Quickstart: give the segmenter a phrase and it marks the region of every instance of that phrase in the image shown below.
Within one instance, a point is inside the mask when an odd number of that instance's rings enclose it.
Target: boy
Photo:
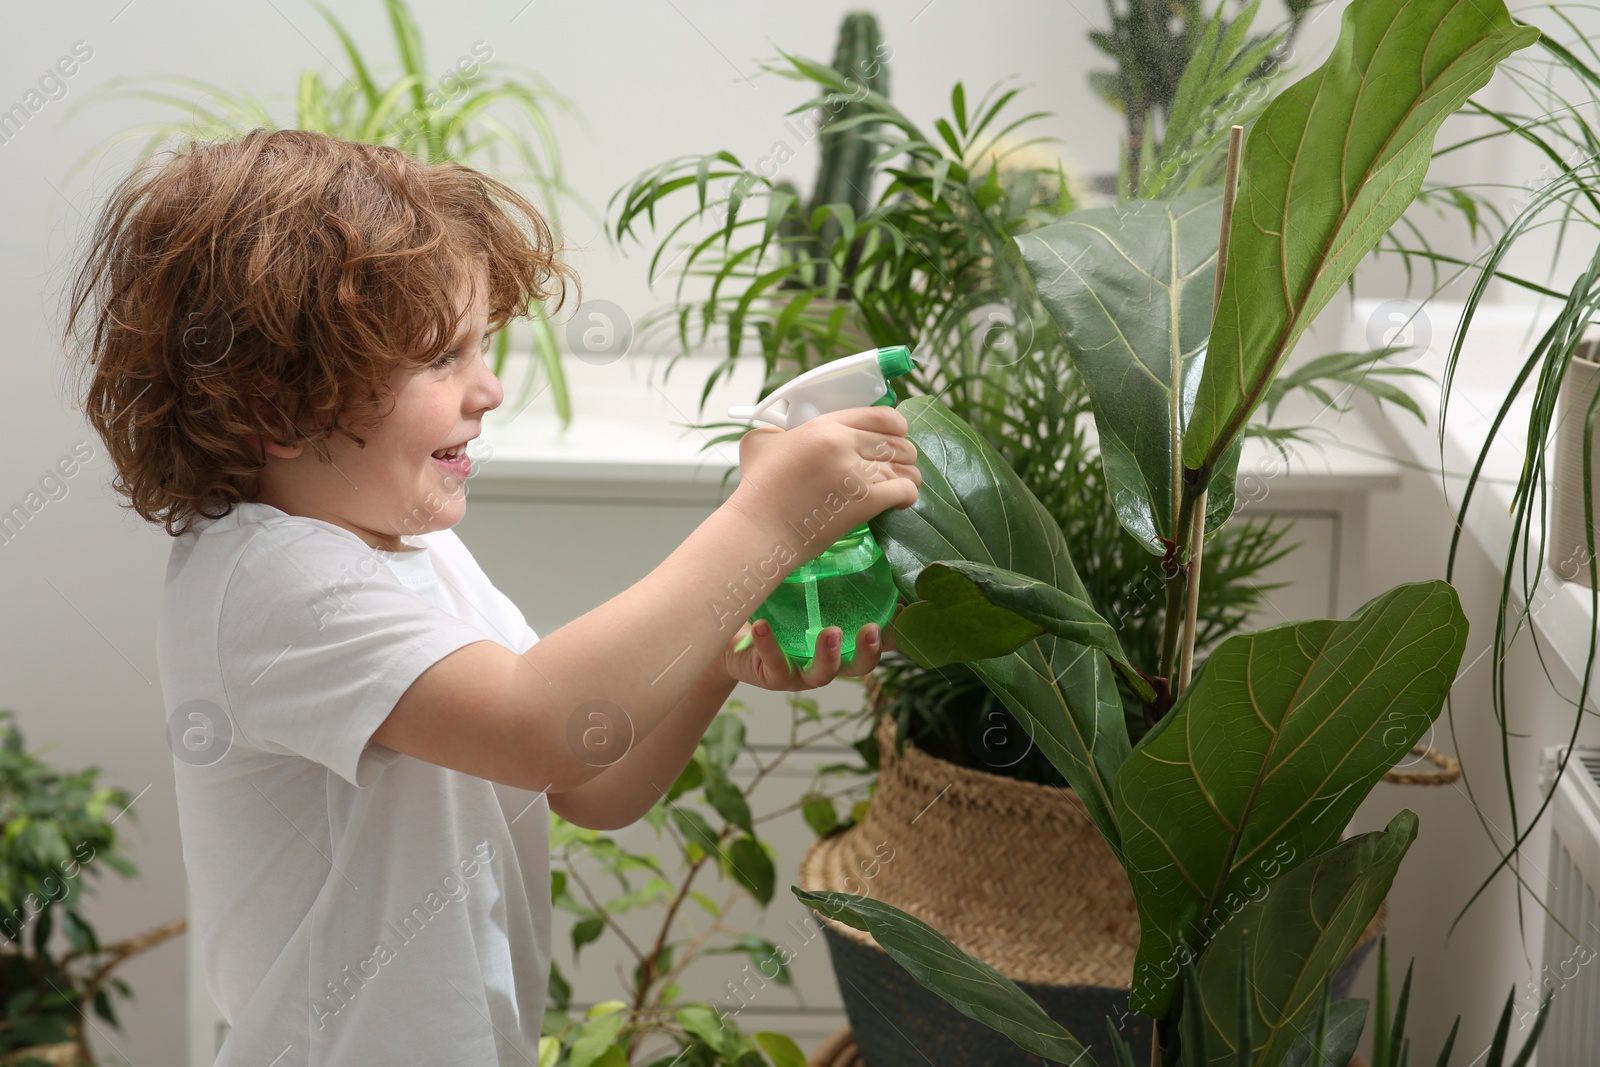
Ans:
[[[236,142],[194,145],[125,180],[108,200],[74,289],[67,336],[82,315],[92,324],[85,412],[105,442],[130,507],[174,536],[157,633],[186,865],[210,992],[231,1026],[218,1065],[535,1064],[550,958],[548,812],[597,830],[626,826],[666,793],[737,681],[788,691],[871,670],[882,651],[876,626],[863,629],[852,668],[840,672],[838,629],[824,633],[808,671],[792,671],[764,624],[731,633],[727,613],[709,609],[707,592],[740,581],[843,498],[827,529],[779,555],[787,564],[750,593],[758,603],[797,565],[873,514],[914,503],[920,481],[904,415],[886,406],[823,415],[788,433],[762,426],[742,438],[738,489],[680,547],[636,585],[540,640],[451,530],[465,509],[466,447],[504,395],[483,357],[492,333],[563,287],[566,274],[539,213],[512,189],[465,166],[424,166],[392,149],[353,144],[302,131],[253,131]]]

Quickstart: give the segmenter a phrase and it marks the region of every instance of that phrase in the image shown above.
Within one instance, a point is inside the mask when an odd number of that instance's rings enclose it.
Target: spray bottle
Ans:
[[[889,564],[865,522],[851,530],[814,559],[795,568],[751,616],[751,620],[768,619],[777,643],[789,659],[803,669],[813,660],[817,637],[828,625],[841,627],[841,667],[852,662],[857,632],[870,622],[886,628],[899,598]],[[890,346],[836,359],[793,378],[756,405],[730,407],[729,419],[758,419],[788,430],[826,411],[865,406],[894,405],[898,399],[887,380],[912,370],[911,355],[905,346]]]

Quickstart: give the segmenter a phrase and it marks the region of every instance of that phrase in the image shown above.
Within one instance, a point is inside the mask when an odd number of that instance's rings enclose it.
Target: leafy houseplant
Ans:
[[[800,211],[792,187],[726,152],[675,159],[646,172],[613,197],[619,243],[677,197],[694,194],[694,208],[669,227],[651,259],[651,276],[667,261],[674,238],[709,216],[717,226],[688,247],[672,306],[646,320],[642,329],[671,327],[684,355],[716,327],[726,331],[727,358],[711,373],[701,400],[742,355],[753,333],[765,366],[766,392],[806,369],[865,347],[912,342],[923,366],[895,382],[899,392],[938,396],[994,446],[1062,526],[1098,610],[1122,629],[1125,643],[1154,657],[1160,641],[1159,619],[1144,608],[1166,588],[1158,565],[1118,523],[1096,446],[1085,425],[1090,409],[1084,379],[1070,363],[1066,338],[1046,312],[1014,249],[1014,238],[1061,218],[1076,207],[1058,165],[1012,165],[1042,138],[1023,136],[1041,112],[1007,116],[1019,90],[995,88],[971,105],[961,83],[951,93],[951,113],[926,131],[867,84],[874,67],[839,70],[785,53],[785,64],[766,69],[812,86],[819,95],[794,109],[831,114],[809,211]],[[926,749],[958,762],[1059,785],[1056,768],[1034,753],[1016,762],[971,743],[972,726],[1006,710],[961,663],[933,670],[890,656],[886,662],[887,712]],[[1286,552],[1284,524],[1251,517],[1216,539],[1198,608],[1203,645],[1238,627],[1273,587],[1260,572]],[[1228,78],[1203,72],[1186,81],[1183,108],[1241,90]],[[842,184],[853,199],[819,202],[844,159],[862,160],[853,138],[877,153]],[[842,28],[839,57],[863,56],[870,34],[853,15]],[[865,213],[857,197],[881,172],[890,180]],[[1203,159],[1176,161],[1169,181],[1181,188]],[[689,299],[684,285],[697,276],[711,279],[709,297]],[[737,427],[707,445],[736,440],[747,427],[713,420],[706,429]],[[1288,438],[1293,429],[1252,427],[1250,432]],[[1229,29],[1236,35],[1250,23],[1243,15]],[[825,244],[824,233],[837,222],[837,237]],[[1216,47],[1244,48],[1232,38]],[[1361,384],[1383,384],[1371,373]]]
[[[83,893],[91,891],[84,874],[100,875],[106,866],[128,878],[138,870],[122,852],[113,821],[130,811],[128,793],[116,787],[97,786],[98,768],[62,774],[28,751],[12,710],[0,711],[0,906],[0,932],[5,937],[0,957],[0,1004],[5,1008],[0,1027],[0,1062],[17,1067],[51,1064],[91,1067],[94,1063],[86,1038],[87,1009],[120,1029],[110,991],[131,997],[133,991],[111,971],[126,959],[184,931],[187,922],[181,918],[133,938],[104,945],[81,911]],[[52,945],[52,935],[59,929],[70,946],[63,952]]]
[[[1600,320],[1600,142],[1590,118],[1600,94],[1600,54],[1574,18],[1584,10],[1556,5],[1549,10],[1573,35],[1572,45],[1541,35],[1537,60],[1512,65],[1515,87],[1528,98],[1528,110],[1469,103],[1471,110],[1492,124],[1491,132],[1465,136],[1435,153],[1440,157],[1485,141],[1498,149],[1505,138],[1518,138],[1542,161],[1538,174],[1518,187],[1445,184],[1438,191],[1440,201],[1459,206],[1471,232],[1498,225],[1499,233],[1472,262],[1438,252],[1413,229],[1414,242],[1393,242],[1408,266],[1413,261],[1456,268],[1471,284],[1445,358],[1440,423],[1449,421],[1451,389],[1465,343],[1493,283],[1554,305],[1550,323],[1520,360],[1500,402],[1488,409],[1490,422],[1457,505],[1445,574],[1453,578],[1469,509],[1481,491],[1492,451],[1510,435],[1524,457],[1511,498],[1511,533],[1501,558],[1503,570],[1495,628],[1489,650],[1490,700],[1502,734],[1502,775],[1509,786],[1515,777],[1509,740],[1515,732],[1507,666],[1516,637],[1525,632],[1543,657],[1531,616],[1551,594],[1549,582],[1589,581],[1599,545],[1593,523],[1597,476],[1592,460],[1597,402],[1593,394],[1571,410],[1577,425],[1556,425],[1563,418],[1561,397],[1575,375],[1588,373],[1577,362],[1592,352],[1594,323]],[[1503,871],[1517,878],[1519,913],[1522,893],[1521,852],[1556,797],[1555,783],[1531,814],[1508,796],[1509,845],[1497,834],[1488,835],[1499,857],[1454,919],[1457,924]],[[1554,496],[1574,489],[1549,483],[1562,475],[1554,446],[1576,444],[1581,480],[1574,492],[1581,546],[1575,551],[1556,547],[1557,517],[1545,511]],[[1565,773],[1590,703],[1599,637],[1600,589],[1588,593],[1590,630],[1576,698],[1563,691],[1560,700],[1572,708],[1566,755],[1557,765],[1556,780]],[[1548,277],[1538,279],[1508,268],[1508,260],[1553,227],[1556,233]],[[1563,270],[1558,258],[1569,244],[1581,253]],[[1527,428],[1518,425],[1518,406],[1527,403]],[[1543,549],[1554,575],[1548,574],[1538,555]]]
[[[763,911],[773,898],[777,878],[770,847],[757,828],[800,807],[808,824],[830,830],[848,824],[853,815],[840,820],[833,803],[867,792],[860,776],[870,770],[871,750],[861,752],[868,764],[836,766],[834,773],[852,770],[855,783],[826,794],[813,788],[797,803],[757,813],[751,804],[759,784],[808,746],[837,740],[860,720],[859,711],[820,711],[817,701],[789,694],[791,717],[788,744],[766,757],[745,740],[744,703],[733,699],[707,730],[684,772],[643,821],[671,840],[680,862],[672,868],[650,853],[629,851],[608,835],[574,826],[552,814],[553,905],[578,917],[571,934],[574,962],[584,947],[608,934],[625,945],[635,964],[618,997],[592,1006],[581,1019],[570,1018],[571,987],[554,963],[540,1058],[564,1056],[567,1067],[621,1067],[628,1064],[752,1067],[804,1067],[804,1058],[791,1038],[776,1032],[741,1033],[736,1016],[769,983],[793,989],[788,963],[797,949],[788,933],[778,941],[729,927],[737,904],[748,897]],[[749,957],[741,980],[727,982],[727,999],[741,1006],[727,1011],[681,996],[686,978],[696,962],[724,953]],[[638,939],[624,927],[624,917],[647,911],[660,918],[650,937]],[[714,871],[732,887],[723,901],[708,893],[704,876]],[[749,782],[740,785],[731,778],[736,763],[754,767]],[[618,890],[607,896],[595,873],[616,881]],[[670,1042],[669,1051],[651,1056],[649,1042]],[[685,930],[690,913],[702,917],[701,929]],[[858,811],[866,799],[860,797],[846,806]]]
[[[1266,92],[1236,92],[1239,88],[1261,89],[1282,66],[1313,0],[1288,0],[1289,24],[1283,31],[1245,39],[1259,2],[1246,4],[1236,18],[1224,23],[1222,1],[1209,19],[1204,18],[1200,0],[1125,0],[1125,10],[1118,10],[1117,0],[1106,0],[1111,29],[1090,31],[1089,41],[1118,64],[1113,71],[1090,71],[1089,84],[1105,101],[1125,115],[1126,131],[1118,172],[1118,188],[1122,198],[1159,196],[1171,162],[1184,156],[1201,156],[1207,161],[1197,168],[1202,184],[1213,184],[1221,179],[1219,149],[1231,123],[1245,123],[1266,104]],[[1203,78],[1212,84],[1203,99],[1186,100],[1184,81]]]
[[[492,46],[482,41],[437,78],[427,70],[421,37],[405,0],[384,0],[402,75],[389,85],[379,82],[349,33],[318,0],[309,0],[335,30],[353,71],[331,87],[316,70],[303,70],[298,82],[292,128],[314,131],[353,142],[392,146],[427,163],[482,164],[499,175],[502,152],[525,169],[503,171],[506,180],[526,182],[539,192],[552,227],[559,230],[558,203],[567,198],[590,210],[566,183],[550,118],[554,110],[573,112],[572,105],[531,69],[494,60]],[[186,119],[137,125],[94,148],[68,172],[68,178],[92,158],[124,140],[149,134],[136,159],[137,166],[174,137],[228,138],[255,128],[278,129],[278,124],[263,100],[180,75],[114,76],[72,106],[68,115],[95,99],[134,97],[180,109]],[[552,327],[539,304],[532,304],[529,317],[533,345],[563,427],[571,423],[571,402]],[[511,348],[511,329],[496,334],[494,372],[501,375]],[[175,92],[140,85],[146,81],[173,85]],[[526,122],[532,134],[520,132],[507,116]],[[489,78],[500,69],[515,70],[516,77]],[[535,376],[525,379],[523,403]]]
[[[770,388],[811,366],[866,346],[913,342],[924,366],[895,387],[939,399],[995,451],[1060,527],[1071,557],[1081,563],[1086,599],[1115,627],[1128,653],[1153,673],[1162,648],[1161,616],[1148,608],[1167,596],[1162,560],[1118,521],[1109,473],[1084,422],[1091,413],[1089,375],[1073,364],[1066,334],[1040,303],[1040,290],[1017,253],[1017,238],[1074,217],[1077,209],[1059,166],[1014,165],[1039,138],[1021,139],[1038,113],[1007,117],[1018,90],[993,89],[970,107],[963,85],[954,87],[949,115],[925,130],[864,82],[865,70],[841,70],[785,54],[786,65],[767,69],[814,86],[819,95],[799,107],[835,114],[818,175],[833,174],[841,141],[859,137],[874,147],[876,166],[846,184],[855,192],[867,188],[875,169],[890,179],[866,214],[852,202],[812,203],[810,214],[796,209],[797,196],[763,168],[747,168],[731,152],[676,159],[646,172],[612,199],[621,205],[615,237],[622,241],[674,196],[694,194],[696,208],[670,226],[650,262],[654,276],[675,238],[708,215],[717,227],[688,246],[675,304],[650,324],[672,326],[685,353],[714,327],[725,329],[728,357],[707,384],[707,392],[755,335]],[[1077,785],[995,690],[959,659],[932,664],[889,655],[884,661],[882,713],[897,720],[899,738],[950,762],[1046,785]],[[1224,531],[1212,541],[1196,615],[1202,646],[1240,627],[1271,586],[1260,580],[1260,570],[1283,555],[1283,525],[1252,518]],[[1253,9],[1222,33],[1220,20],[1206,25],[1216,62],[1184,80],[1184,109],[1245,91],[1226,59],[1247,49],[1242,37]],[[1173,155],[1160,179],[1176,192],[1198,181],[1210,165],[1204,154]],[[1150,726],[1129,677],[1107,678],[1128,711],[1124,735],[1135,740]],[[691,276],[711,279],[709,297],[686,300],[683,285]],[[1370,354],[1323,367],[1334,376],[1371,364]],[[1316,388],[1317,369],[1308,367],[1287,385]],[[1293,429],[1252,427],[1251,432],[1284,439]],[[1056,790],[1050,802],[1071,807],[1075,794]],[[848,20],[838,54],[849,58],[851,50]],[[1376,390],[1382,379],[1371,373],[1355,380]],[[831,244],[821,238],[829,222],[840,223]],[[743,425],[712,444],[740,436]],[[1038,862],[1061,869],[1054,856]]]
[[[1015,242],[1086,383],[1120,520],[1161,562],[1168,583],[1160,655],[1154,671],[1133,664],[1111,625],[1091,607],[1057,523],[975,430],[933,396],[903,401],[924,482],[917,504],[871,521],[909,605],[896,622],[897,643],[924,665],[964,661],[1005,703],[1071,785],[1129,875],[1141,925],[1131,1006],[1157,1021],[1156,1061],[1168,1064],[1348,1061],[1367,1005],[1349,1001],[1324,1009],[1340,1026],[1317,1026],[1327,981],[1378,907],[1416,833],[1416,816],[1402,810],[1383,831],[1337,840],[1359,802],[1436,720],[1461,658],[1467,625],[1454,589],[1438,580],[1394,587],[1346,619],[1297,622],[1225,638],[1189,682],[1194,633],[1185,610],[1200,548],[1230,514],[1232,463],[1241,436],[1300,335],[1418,193],[1439,125],[1489,80],[1501,59],[1538,39],[1537,29],[1515,25],[1499,1],[1431,0],[1403,5],[1353,0],[1329,61],[1268,104],[1253,126],[1240,158],[1236,213],[1230,187],[1071,215]],[[864,930],[929,989],[1034,1054],[1061,1064],[1079,1060],[1091,1035],[1067,1033],[1005,977],[912,916],[865,896],[794,891],[825,915]],[[1115,677],[1122,676],[1155,726],[1133,742]],[[1295,865],[1269,874],[1260,863],[1282,846],[1293,850]],[[1094,347],[1109,322],[1122,327],[1116,346]],[[1112,388],[1138,377],[1141,390]]]

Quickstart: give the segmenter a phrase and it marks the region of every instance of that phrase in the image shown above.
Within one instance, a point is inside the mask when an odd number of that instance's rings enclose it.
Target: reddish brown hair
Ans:
[[[256,495],[265,460],[251,436],[307,443],[323,459],[334,431],[366,444],[351,428],[383,418],[381,385],[397,368],[427,364],[448,348],[462,324],[453,296],[487,265],[491,332],[529,314],[531,302],[565,295],[571,269],[559,261],[549,227],[534,206],[511,187],[472,168],[452,163],[425,165],[391,147],[352,143],[309,131],[255,129],[232,141],[192,142],[159,154],[118,183],[94,225],[91,245],[72,288],[64,338],[70,359],[75,341],[88,376],[82,406],[117,470],[112,486],[140,516],[179,537],[200,517],[217,518]]]

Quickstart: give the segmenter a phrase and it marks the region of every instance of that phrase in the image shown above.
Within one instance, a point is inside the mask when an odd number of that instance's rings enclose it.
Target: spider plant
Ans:
[[[556,111],[576,115],[574,107],[531,68],[494,59],[492,47],[481,41],[439,76],[429,73],[420,32],[405,0],[384,0],[401,74],[390,83],[379,78],[350,33],[319,0],[308,0],[332,27],[351,69],[330,79],[312,68],[300,72],[289,126],[356,142],[394,147],[430,164],[448,162],[480,166],[508,181],[525,183],[535,190],[554,232],[560,233],[559,202],[571,199],[599,222],[596,212],[566,184],[551,118]],[[117,144],[145,135],[135,166],[175,139],[228,139],[255,128],[281,129],[270,105],[285,94],[270,94],[264,98],[179,75],[154,74],[113,77],[73,104],[69,116],[90,102],[133,98],[176,109],[183,117],[137,124],[97,144],[68,170],[67,178]],[[542,306],[530,307],[531,341],[563,427],[571,423],[571,401],[553,330]],[[513,344],[510,327],[495,336],[493,368],[501,375]],[[536,375],[525,376],[520,406],[533,386]]]
[[[1570,44],[1544,35],[1536,53],[1506,65],[1509,81],[1526,103],[1499,108],[1469,101],[1470,112],[1492,122],[1493,128],[1439,148],[1440,157],[1478,144],[1516,138],[1531,146],[1543,162],[1540,174],[1521,185],[1440,184],[1436,199],[1459,208],[1474,237],[1480,226],[1498,235],[1471,261],[1439,252],[1414,228],[1410,240],[1392,242],[1407,264],[1415,260],[1435,268],[1435,291],[1459,278],[1471,283],[1448,350],[1441,403],[1440,435],[1450,414],[1450,386],[1459,367],[1462,348],[1491,285],[1555,305],[1554,317],[1522,360],[1491,421],[1461,495],[1445,575],[1455,575],[1467,512],[1480,488],[1491,451],[1509,434],[1526,459],[1512,496],[1512,535],[1504,551],[1502,581],[1489,665],[1491,702],[1501,730],[1502,776],[1507,788],[1509,844],[1496,832],[1486,832],[1500,857],[1455,918],[1457,924],[1500,874],[1510,870],[1518,883],[1517,904],[1521,918],[1524,888],[1542,905],[1539,894],[1521,878],[1520,854],[1556,795],[1553,786],[1531,815],[1518,807],[1513,787],[1510,739],[1515,731],[1507,690],[1507,659],[1518,636],[1525,633],[1542,665],[1545,656],[1531,614],[1560,577],[1547,573],[1540,554],[1546,534],[1551,439],[1562,381],[1584,336],[1600,318],[1600,132],[1589,119],[1600,105],[1600,53],[1572,15],[1593,10],[1585,6],[1545,8],[1570,34]],[[1539,280],[1505,269],[1508,258],[1534,240],[1549,237],[1554,232],[1549,272]],[[1599,631],[1591,628],[1578,697],[1561,696],[1573,708],[1567,747],[1574,746],[1589,703]],[[1597,408],[1592,404],[1584,414],[1584,510],[1592,517],[1595,476],[1589,461]],[[1593,521],[1586,522],[1585,547],[1590,561],[1597,557]],[[1577,264],[1561,269],[1562,251],[1570,246],[1580,251]],[[1525,429],[1513,417],[1513,407],[1531,401]],[[1591,617],[1600,617],[1600,590],[1590,593]],[[1440,267],[1456,268],[1444,283],[1436,282]],[[1481,817],[1469,776],[1462,779]]]

